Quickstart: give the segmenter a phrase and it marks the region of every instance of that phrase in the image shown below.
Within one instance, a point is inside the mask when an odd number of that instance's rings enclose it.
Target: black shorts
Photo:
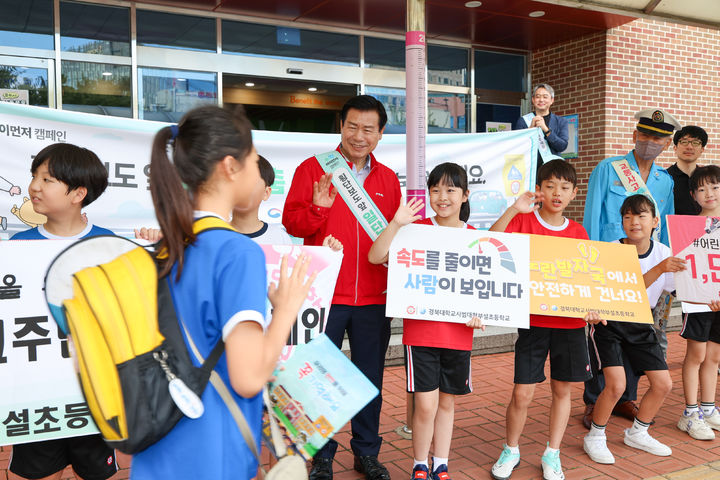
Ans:
[[[680,335],[683,338],[700,342],[707,342],[709,341],[720,344],[720,312],[700,312],[698,313],[688,313],[683,316],[683,323]]]
[[[588,380],[592,377],[584,327],[568,329],[537,327],[532,326],[528,329],[518,329],[518,338],[515,345],[515,367],[514,384],[533,384],[543,382],[546,378],[544,372],[545,363],[549,352],[550,360],[551,378],[558,381],[573,382],[580,382]]]
[[[472,391],[471,378],[471,351],[438,348],[434,347],[411,346],[405,345],[405,360],[407,384],[407,392],[428,392],[438,389],[445,394],[460,395],[468,394]]]
[[[591,339],[594,343],[598,357],[599,369],[612,366],[624,366],[623,353],[627,356],[632,370],[638,373],[656,370],[668,370],[666,362],[653,325],[625,322],[609,321],[607,326],[600,324],[591,326],[590,333]]]
[[[114,450],[108,447],[99,434],[76,437],[14,445],[9,466],[9,470],[17,475],[29,479],[37,479],[49,476],[63,469],[70,464],[79,477],[85,480],[104,480],[117,473],[117,465]]]

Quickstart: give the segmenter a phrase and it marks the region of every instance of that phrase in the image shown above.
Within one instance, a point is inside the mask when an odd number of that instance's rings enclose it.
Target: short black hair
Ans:
[[[698,139],[702,142],[702,147],[706,147],[708,140],[708,135],[706,131],[701,127],[692,125],[688,125],[679,130],[674,133],[673,142],[676,147],[680,139],[685,136],[689,136],[689,137]]]
[[[379,130],[383,129],[387,122],[387,114],[383,104],[374,97],[369,95],[359,95],[348,100],[343,107],[341,113],[341,124],[345,122],[349,110],[354,109],[362,111],[377,111],[379,118]]]
[[[720,183],[720,167],[713,165],[709,165],[705,166],[700,166],[695,169],[691,175],[689,181],[689,187],[691,192],[695,192],[699,187],[709,183],[715,184]]]
[[[108,185],[108,171],[95,153],[88,149],[66,143],[55,143],[44,148],[34,157],[31,167],[31,172],[33,176],[37,170],[43,163],[47,162],[50,175],[67,185],[67,194],[80,187],[84,187],[88,191],[82,203],[83,208],[92,203],[104,192]]]
[[[643,194],[636,194],[627,197],[622,204],[620,210],[621,217],[628,213],[638,215],[646,211],[651,213],[653,217],[657,216],[654,202],[650,198]]]
[[[573,187],[577,187],[577,174],[575,169],[571,163],[561,159],[555,159],[543,164],[538,171],[536,184],[541,187],[542,182],[550,179],[554,177],[560,180],[564,180],[572,183]]]
[[[264,182],[267,188],[273,185],[275,178],[275,174],[274,170],[272,166],[266,158],[259,154],[258,163],[260,175]]]

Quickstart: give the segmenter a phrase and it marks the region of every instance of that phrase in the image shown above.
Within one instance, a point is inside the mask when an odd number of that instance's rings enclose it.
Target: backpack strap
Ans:
[[[210,373],[210,382],[215,388],[233,417],[246,443],[258,462],[259,467],[264,477],[266,473],[262,466],[262,462],[253,436],[250,428],[241,410],[234,399],[226,384],[216,371],[213,368]],[[184,323],[181,316],[177,316],[188,340],[192,354],[198,362],[203,364],[203,366],[216,363],[224,348],[224,343],[221,339],[213,349],[209,357],[205,360],[200,353]],[[212,362],[212,357],[217,354],[217,358]],[[219,349],[219,354],[216,353]]]
[[[240,233],[226,221],[218,217],[214,216],[206,216],[195,219],[193,223],[193,230],[196,235],[203,232],[211,230],[228,230],[233,231]]]

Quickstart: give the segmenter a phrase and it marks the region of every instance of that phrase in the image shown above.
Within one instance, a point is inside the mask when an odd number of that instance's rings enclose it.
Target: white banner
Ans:
[[[277,284],[280,277],[280,267],[282,255],[288,255],[288,268],[292,269],[298,257],[303,253],[309,254],[311,258],[307,274],[318,273],[309,293],[298,314],[297,321],[293,326],[288,341],[288,346],[283,352],[282,360],[286,360],[292,352],[292,347],[308,343],[324,331],[327,320],[334,291],[343,256],[342,252],[336,252],[327,247],[321,247],[292,245],[260,245],[265,253],[268,286],[271,282]],[[267,314],[267,320],[270,321],[272,314],[271,307],[268,301]]]
[[[57,142],[68,142],[93,150],[108,167],[110,184],[106,192],[85,210],[92,223],[114,230],[117,234],[130,236],[135,227],[156,225],[148,187],[149,160],[153,135],[166,124],[153,122],[95,115],[4,103],[0,102],[0,143],[3,147],[0,159],[0,238],[7,238],[14,233],[36,225],[38,221],[27,198],[32,157],[47,145]],[[513,201],[519,193],[534,188],[537,149],[535,128],[508,132],[473,134],[435,134],[427,136],[426,159],[428,171],[442,162],[455,162],[465,167],[469,177],[471,224],[479,228],[488,228]],[[277,174],[271,198],[262,204],[259,214],[261,219],[270,222],[279,222],[285,200],[295,169],[304,159],[338,146],[340,135],[254,131],[253,136],[257,150],[269,160]],[[397,173],[403,190],[405,186],[405,134],[384,135],[375,152],[376,158]]]
[[[390,249],[386,316],[462,323],[466,323],[475,315],[486,325],[523,328],[529,327],[529,236],[425,225],[413,225],[402,227],[394,239]]]
[[[49,312],[43,293],[44,274],[49,264],[59,252],[71,244],[72,240],[4,242],[0,243],[0,278],[3,282],[0,286],[0,383],[2,390],[0,397],[0,445],[12,444],[89,434],[97,432],[79,386],[67,339],[60,331]]]
[[[671,247],[673,256],[686,260],[686,269],[673,274],[678,299],[687,302],[699,303],[706,305],[692,307],[683,303],[683,310],[687,312],[708,311],[707,303],[720,297],[720,218],[700,216],[669,215],[666,217]]]

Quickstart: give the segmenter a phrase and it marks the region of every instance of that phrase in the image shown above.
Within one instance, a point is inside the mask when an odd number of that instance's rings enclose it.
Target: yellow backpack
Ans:
[[[196,358],[202,363],[202,367],[194,367],[181,331],[182,320],[176,316],[167,277],[159,280],[155,260],[146,249],[125,238],[110,236],[97,236],[78,241],[59,254],[51,264],[46,275],[46,296],[51,312],[62,330],[71,335],[81,386],[92,416],[106,442],[112,447],[129,454],[143,450],[167,434],[184,415],[195,418],[202,415],[202,403],[199,398],[207,385],[211,372],[225,349],[221,339],[205,361],[200,357],[187,331],[186,336]],[[196,235],[214,229],[235,230],[218,217],[203,217],[193,224]]]

